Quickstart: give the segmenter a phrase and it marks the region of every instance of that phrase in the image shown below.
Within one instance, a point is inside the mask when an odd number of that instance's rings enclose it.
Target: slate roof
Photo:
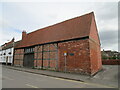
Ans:
[[[15,47],[17,47],[18,44],[19,46],[20,41],[15,41],[17,42],[11,41],[9,42],[4,44],[4,47],[1,49],[3,50]]]
[[[9,42],[4,44],[2,48],[2,50],[8,49],[13,47],[13,42],[15,41],[11,41]]]
[[[20,43],[16,48],[28,47],[31,46],[41,44],[52,42],[54,42],[66,40],[77,38],[81,38],[84,37],[89,36],[90,32],[91,22],[92,22],[92,18],[94,14],[92,11],[91,13],[90,13],[77,17],[64,21],[60,23],[55,24],[51,26],[46,27],[35,31],[27,34],[24,39],[22,39]]]

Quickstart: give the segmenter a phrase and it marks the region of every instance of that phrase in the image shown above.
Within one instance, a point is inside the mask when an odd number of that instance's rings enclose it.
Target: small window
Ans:
[[[10,54],[11,54],[11,52],[7,53]]]
[[[33,48],[31,48],[31,52],[33,52]]]
[[[33,48],[31,48],[31,52],[33,52]]]
[[[27,50],[27,54],[29,52],[28,48]]]
[[[31,52],[31,48],[29,48],[29,52]]]
[[[27,49],[29,54],[30,50],[30,49]]]
[[[25,49],[26,54],[27,53],[27,49]]]
[[[26,48],[25,51],[25,53],[29,53],[33,52],[33,49],[35,48]]]

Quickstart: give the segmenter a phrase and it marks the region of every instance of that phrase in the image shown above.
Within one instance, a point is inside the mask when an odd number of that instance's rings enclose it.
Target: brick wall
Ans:
[[[102,68],[101,54],[100,43],[98,32],[95,20],[95,17],[93,16],[91,24],[90,33],[89,39],[90,37],[89,42],[90,55],[91,69],[91,74],[94,74],[95,73]]]
[[[17,66],[23,66],[23,61],[24,53],[24,49],[17,49],[15,50],[14,59],[14,65]]]
[[[59,50],[59,69],[60,71],[64,71],[65,69],[65,60],[64,51],[67,51],[67,55],[68,54],[66,58],[67,59],[66,62],[66,66],[67,72],[74,72],[79,73],[90,74],[90,59],[89,44],[89,40],[87,39],[85,40],[80,40],[72,41],[61,43],[58,44],[59,48],[58,46]]]
[[[101,57],[100,45],[93,41],[94,40],[89,40],[90,54],[91,68],[91,74],[94,74],[95,73],[102,68],[102,64]]]
[[[42,46],[44,45],[39,46],[35,46],[34,51],[34,66],[40,67],[44,66],[43,67],[47,69],[51,69],[51,68],[55,70],[57,67],[58,65],[58,70],[61,71],[65,71],[65,60],[64,51],[68,52],[67,53],[66,62],[66,68],[67,72],[73,72],[87,74],[92,74],[96,73],[99,69],[101,69],[102,64],[101,63],[101,59],[100,46],[93,41],[89,39],[81,39],[83,40],[78,40],[70,41],[66,42],[58,43],[58,47],[57,48],[56,48],[57,44],[49,44]],[[22,49],[17,49],[16,51],[15,49],[14,64],[17,65],[23,65],[23,56],[24,50]],[[55,52],[56,50],[58,51],[56,52]],[[42,57],[43,59],[43,61],[42,61]],[[44,63],[42,65],[42,62]],[[44,52],[41,51],[43,50]],[[42,56],[43,54],[43,57]],[[58,50],[57,49],[58,48]]]
[[[102,64],[105,65],[120,65],[120,60],[111,59],[109,60],[102,60]]]
[[[51,69],[55,69],[56,67],[56,60],[58,60],[56,56],[57,54],[57,53],[56,49],[57,51],[56,46],[58,44],[48,44],[46,45],[36,46],[35,48],[35,52],[34,56],[35,58],[34,62],[34,66],[41,67],[42,67],[42,64],[43,66],[43,68]],[[41,63],[43,62],[43,64]],[[43,57],[42,56],[43,54]],[[42,60],[43,58],[43,61]]]
[[[36,46],[34,49],[34,66],[41,67],[42,65],[42,46]]]

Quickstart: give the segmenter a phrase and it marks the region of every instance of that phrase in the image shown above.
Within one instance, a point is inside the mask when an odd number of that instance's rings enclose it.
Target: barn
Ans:
[[[51,26],[50,26],[28,33],[25,31],[22,32],[22,39],[19,44],[15,47],[14,60],[14,65],[16,66],[33,67],[37,68],[53,70],[67,72],[81,73],[82,74],[92,75],[101,70],[102,66],[101,60],[100,41],[96,24],[95,19],[94,13],[93,12],[77,17],[58,23]]]

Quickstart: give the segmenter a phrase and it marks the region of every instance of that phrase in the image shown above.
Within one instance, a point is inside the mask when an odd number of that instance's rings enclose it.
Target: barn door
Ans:
[[[33,67],[34,63],[34,54],[32,53],[30,54],[25,54],[24,57],[24,61],[23,65],[26,67]]]
[[[30,47],[32,48],[26,48],[25,51],[24,57],[23,66],[28,67],[33,67],[34,65],[34,47]]]

